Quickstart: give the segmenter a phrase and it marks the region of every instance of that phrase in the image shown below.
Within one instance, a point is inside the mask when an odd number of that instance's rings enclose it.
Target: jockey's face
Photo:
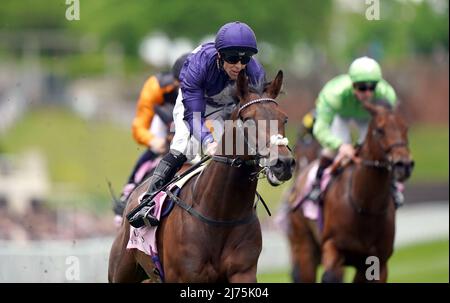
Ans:
[[[374,92],[376,87],[376,83],[372,82],[369,82],[365,83],[354,83],[353,86],[353,91],[355,95],[358,100],[363,102],[367,102],[371,101],[374,96]]]
[[[374,94],[373,91],[366,91],[362,92],[358,90],[354,90],[355,95],[358,100],[362,102],[368,102],[372,100]]]
[[[228,62],[224,60],[223,67],[223,68],[231,80],[236,80],[240,71],[246,67],[246,64],[242,64],[241,61],[238,61],[238,62],[234,64],[228,63]]]

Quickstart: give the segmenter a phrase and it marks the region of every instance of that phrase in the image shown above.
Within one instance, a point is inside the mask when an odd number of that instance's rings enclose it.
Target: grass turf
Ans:
[[[446,240],[435,241],[411,245],[396,249],[388,264],[388,282],[395,283],[449,283],[449,242],[447,238]],[[291,283],[290,272],[290,268],[270,273],[262,273],[258,274],[258,282],[269,283]],[[355,271],[353,268],[347,268],[344,278],[345,282],[351,282]],[[318,280],[323,271],[321,267],[318,272]]]

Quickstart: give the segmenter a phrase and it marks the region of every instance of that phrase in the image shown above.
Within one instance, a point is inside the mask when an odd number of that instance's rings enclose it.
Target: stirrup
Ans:
[[[153,207],[149,207],[147,211],[145,213],[143,217],[144,224],[151,227],[152,226],[158,226],[159,224],[159,220],[150,213],[153,209]]]
[[[136,228],[139,228],[145,226],[143,225],[151,226],[155,226],[159,225],[159,220],[157,219],[152,215],[150,213],[153,208],[155,204],[156,203],[152,201],[149,205],[145,206],[140,210],[132,217],[129,220],[130,225]]]
[[[319,202],[321,194],[322,194],[322,190],[321,190],[320,186],[313,186],[311,190],[308,195],[308,199],[314,202]]]

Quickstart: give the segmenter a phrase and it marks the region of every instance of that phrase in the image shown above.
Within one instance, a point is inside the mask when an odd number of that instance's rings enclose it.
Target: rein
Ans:
[[[352,166],[350,182],[348,182],[348,189],[349,201],[354,210],[359,214],[362,215],[378,216],[386,214],[388,209],[386,208],[380,211],[372,212],[363,208],[359,206],[357,202],[353,199],[351,191],[353,180],[353,173],[354,171]],[[377,160],[371,160],[355,158],[359,160],[354,162],[360,163],[367,167],[372,167],[378,169],[384,169],[391,172],[396,164],[391,161],[387,160],[383,161]],[[383,151],[385,155],[389,153],[392,149],[400,147],[404,147],[408,145],[406,141],[400,141],[392,144],[385,148],[379,144]]]
[[[225,221],[218,220],[212,219],[203,215],[194,209],[193,210],[193,205],[188,205],[170,191],[167,191],[167,194],[170,198],[176,204],[183,209],[193,216],[201,220],[201,221],[210,225],[221,227],[227,227],[246,224],[253,222],[257,217],[255,212],[248,216],[242,219]]]

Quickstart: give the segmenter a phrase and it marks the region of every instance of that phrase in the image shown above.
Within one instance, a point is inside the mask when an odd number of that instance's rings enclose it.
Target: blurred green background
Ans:
[[[92,195],[93,202],[86,201],[74,203],[89,203],[85,206],[107,210],[110,206],[110,196],[107,186],[107,180],[111,181],[114,186],[118,190],[127,177],[135,161],[144,150],[132,140],[129,129],[108,121],[86,121],[70,111],[56,107],[40,107],[30,111],[13,127],[2,138],[2,149],[10,153],[18,153],[29,148],[41,150],[47,157],[50,176],[53,181],[59,183],[74,183],[78,191]],[[412,126],[409,133],[410,147],[416,163],[415,170],[411,179],[408,183],[412,185],[419,183],[448,182],[448,172],[449,136],[447,127],[428,125]],[[291,184],[292,180],[278,187],[271,187],[264,178],[259,183],[258,188],[271,209],[276,209],[279,205],[281,193]],[[297,127],[290,125],[286,134],[291,142],[295,142]]]
[[[75,205],[102,214],[111,214],[111,199],[107,183],[111,184],[116,193],[120,192],[137,158],[145,150],[131,138],[131,123],[140,90],[147,77],[159,71],[168,69],[178,55],[195,47],[201,42],[211,41],[219,27],[227,22],[238,20],[248,23],[256,33],[260,49],[258,58],[266,68],[270,80],[279,68],[285,72],[284,94],[279,98],[289,115],[288,136],[292,146],[304,113],[313,107],[315,98],[324,84],[335,75],[346,72],[351,61],[358,56],[369,55],[381,62],[384,76],[396,89],[400,102],[400,108],[409,125],[410,147],[417,166],[407,186],[422,184],[439,184],[446,187],[448,200],[449,143],[448,120],[448,47],[448,0],[379,0],[371,3],[379,3],[379,20],[369,20],[368,11],[372,4],[363,1],[341,0],[287,0],[264,2],[254,0],[210,1],[203,0],[189,1],[128,1],[110,0],[80,1],[79,20],[67,20],[66,13],[75,1],[51,0],[2,0],[0,9],[0,156],[19,158],[27,151],[36,151],[43,160],[46,173],[38,174],[37,178],[48,178],[49,186],[45,199],[54,208]],[[439,242],[398,250],[392,260],[392,281],[420,281],[402,272],[408,262],[422,262],[434,252],[441,251],[429,274],[416,273],[430,281],[448,281],[448,238],[445,243]],[[292,181],[275,188],[269,186],[265,180],[261,180],[258,187],[273,213],[278,208],[282,194]],[[274,276],[260,276],[261,282],[287,281],[287,272],[283,272]],[[447,271],[432,273],[441,265],[445,256]],[[261,217],[268,217],[260,208]]]

